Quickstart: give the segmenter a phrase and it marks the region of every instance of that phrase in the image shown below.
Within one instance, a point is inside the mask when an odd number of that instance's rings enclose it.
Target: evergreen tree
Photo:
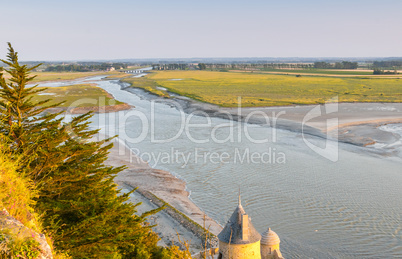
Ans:
[[[43,90],[27,86],[34,78],[28,74],[33,69],[19,64],[17,54],[9,43],[9,53],[6,60],[0,60],[10,67],[5,70],[12,77],[7,80],[0,72],[0,132],[6,136],[14,153],[26,157],[20,163],[19,173],[29,176],[34,182],[39,193],[35,210],[42,215],[44,226],[53,237],[56,248],[66,251],[75,258],[157,258],[171,256],[173,249],[164,249],[156,246],[158,238],[146,221],[146,216],[159,210],[149,212],[141,216],[136,215],[136,205],[127,202],[131,193],[121,194],[113,180],[117,173],[125,167],[113,167],[104,165],[109,150],[112,146],[109,139],[102,141],[91,141],[98,130],[89,130],[89,119],[92,115],[88,113],[74,118],[68,123],[63,123],[57,114],[44,114],[45,109],[59,105],[48,105],[49,100],[38,102],[32,102],[33,95]],[[179,255],[184,257],[186,253]]]

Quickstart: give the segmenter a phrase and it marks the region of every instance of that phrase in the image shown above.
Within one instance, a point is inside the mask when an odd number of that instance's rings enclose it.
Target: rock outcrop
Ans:
[[[53,257],[51,248],[46,239],[45,235],[38,233],[31,229],[25,226],[19,221],[10,215],[4,208],[0,213],[0,255],[11,256],[10,246],[14,246],[17,244],[22,247],[15,247],[13,248],[22,251],[29,249],[31,254],[35,254],[35,257],[31,257],[20,255],[23,258],[52,259]]]

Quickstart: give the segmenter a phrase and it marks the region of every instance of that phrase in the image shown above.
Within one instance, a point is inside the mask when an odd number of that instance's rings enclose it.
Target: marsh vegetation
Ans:
[[[240,73],[207,71],[191,70],[189,71],[159,71],[142,78],[131,78],[122,80],[129,83],[134,87],[138,87],[161,96],[167,96],[168,92],[159,89],[165,88],[169,91],[201,101],[218,105],[224,107],[235,107],[239,96],[242,96],[242,105],[250,107],[257,106],[274,106],[320,104],[337,95],[340,102],[402,102],[402,81],[398,79],[385,78],[343,77],[330,77],[308,76],[282,75],[251,73]]]

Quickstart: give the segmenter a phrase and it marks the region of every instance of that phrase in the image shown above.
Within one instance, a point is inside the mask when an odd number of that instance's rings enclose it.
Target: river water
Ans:
[[[285,258],[394,258],[402,258],[402,233],[401,229],[402,201],[402,160],[397,157],[386,158],[366,151],[366,149],[346,144],[339,144],[338,159],[333,162],[315,152],[307,146],[301,134],[284,130],[275,130],[269,127],[235,122],[230,125],[228,120],[189,115],[182,112],[174,104],[169,104],[155,97],[148,96],[141,90],[135,90],[131,93],[123,90],[117,81],[95,81],[99,86],[109,92],[118,100],[136,106],[133,110],[107,114],[97,114],[92,119],[92,127],[101,129],[102,133],[110,135],[119,134],[120,140],[155,168],[166,170],[185,180],[193,201],[211,217],[223,225],[236,207],[239,189],[241,189],[242,203],[257,230],[262,234],[269,226],[281,237],[281,251]],[[308,135],[307,141],[321,147],[325,146],[324,139]],[[393,125],[391,130],[397,131],[399,125]],[[183,128],[183,119],[190,126]],[[265,139],[269,142],[259,143]],[[61,83],[57,84],[45,86],[57,86]]]

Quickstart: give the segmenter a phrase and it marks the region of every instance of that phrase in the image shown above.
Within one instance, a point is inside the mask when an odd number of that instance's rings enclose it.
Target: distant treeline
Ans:
[[[392,71],[384,71],[383,69],[379,68],[374,68],[373,73],[374,75],[389,74],[398,74],[398,73],[397,69],[395,69]]]
[[[308,63],[267,63],[263,64],[259,63],[255,63],[247,64],[243,63],[223,64],[214,64],[216,63],[209,64],[205,64],[207,69],[237,69],[244,70],[261,69],[265,70],[276,69],[356,69],[359,63],[355,62],[342,61],[342,62],[331,63],[323,62],[315,62],[314,64]]]
[[[313,64],[304,64],[300,63],[298,64],[276,63],[268,63],[264,64],[258,63],[208,63],[171,63],[167,64],[153,64],[152,66],[154,70],[186,70],[190,69],[209,70],[244,70],[265,69],[267,70],[272,69],[310,69],[314,68]]]
[[[347,61],[337,62],[334,63],[318,61],[313,63],[175,63],[157,64],[153,64],[152,66],[154,70],[187,70],[191,69],[208,70],[217,70],[221,71],[236,70],[264,70],[287,69],[301,70],[312,69],[357,69],[359,66],[358,62],[351,62]],[[375,61],[371,64],[365,64],[366,69],[381,68],[385,69],[402,68],[402,61]]]
[[[353,62],[343,61],[341,62],[337,62],[333,64],[332,63],[324,62],[314,62],[314,68],[319,69],[356,69],[358,68],[358,64],[357,62]]]
[[[45,71],[52,72],[84,72],[97,71],[101,71],[110,70],[112,67],[116,69],[123,69],[127,68],[127,64],[121,63],[103,63],[99,64],[76,64],[58,65],[54,65],[48,66],[45,70]]]
[[[193,63],[189,64],[181,63],[160,64],[152,65],[155,70],[185,70],[189,69],[212,70],[261,70],[284,69],[356,69],[359,63],[355,62],[341,61],[343,62],[329,63],[325,62],[305,63],[267,63],[263,64],[259,63],[208,63]]]
[[[380,68],[402,68],[402,60],[400,61],[374,61],[373,63],[373,67]]]
[[[308,69],[312,68],[312,64],[307,64],[299,63],[295,64],[289,63],[267,63],[263,64],[259,63],[248,63],[250,64],[244,63],[220,64],[211,63],[209,63],[211,64],[206,64],[206,68],[214,70],[215,69],[222,69],[243,70],[256,70],[260,69],[261,70],[282,69]]]

